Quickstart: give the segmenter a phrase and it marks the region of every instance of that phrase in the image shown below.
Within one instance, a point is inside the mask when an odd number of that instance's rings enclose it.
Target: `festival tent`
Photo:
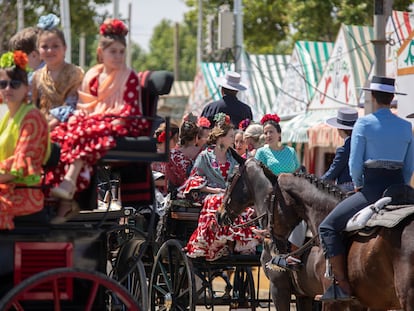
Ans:
[[[398,91],[408,94],[405,96],[398,96],[398,115],[404,118],[408,115],[414,113],[414,108],[413,104],[414,100],[414,94],[412,91],[414,79],[414,31],[412,31],[410,35],[406,38],[398,51],[397,56],[397,78],[396,85]],[[407,119],[414,124],[414,120],[411,118]]]
[[[252,55],[244,54],[242,59],[241,72],[242,82],[248,86],[248,90],[238,93],[239,98],[251,107],[254,119],[259,119],[262,115],[272,112],[272,108],[282,83],[290,57],[286,55]],[[212,101],[217,100],[221,97],[217,83],[216,78],[224,75],[227,70],[234,70],[234,65],[229,63],[211,62],[202,62],[200,68],[195,77],[193,87],[186,110],[186,113],[190,111],[199,116],[205,105]]]
[[[316,86],[319,81],[328,62],[331,53],[333,49],[334,43],[328,42],[300,41],[295,43],[291,58],[281,89],[278,93],[273,111],[282,117],[293,116],[305,111],[315,93]]]
[[[388,19],[386,26],[385,35],[387,39],[388,43],[386,46],[386,76],[397,78],[397,55],[400,48],[404,42],[410,35],[414,29],[414,14],[409,12],[399,11],[392,11],[391,15]]]
[[[334,134],[317,135],[321,129],[318,127],[314,130],[311,129],[317,125],[325,123],[326,118],[335,117],[339,107],[347,106],[357,108],[359,103],[362,92],[360,87],[364,85],[368,77],[374,62],[374,50],[371,41],[373,38],[373,31],[372,27],[342,25],[338,33],[330,58],[323,74],[317,85],[314,95],[307,110],[282,125],[282,142],[287,143],[302,144],[302,152],[304,156],[303,162],[310,172],[315,172],[315,150],[310,148],[308,143],[312,134],[317,136],[311,138],[313,144],[312,147],[316,147],[320,144],[325,146],[327,143],[325,139],[332,137],[335,139],[328,144],[339,142]],[[323,130],[327,133],[336,130],[327,127]],[[318,141],[318,139],[323,139],[323,141]]]
[[[358,88],[363,86],[369,75],[374,59],[374,50],[371,41],[373,38],[373,31],[372,27],[342,25],[336,39],[332,53],[322,77],[319,82],[307,111],[297,116],[284,124],[282,138],[282,142],[307,142],[308,129],[317,124],[323,123],[326,118],[335,116],[338,108],[344,106],[357,107],[362,91]]]

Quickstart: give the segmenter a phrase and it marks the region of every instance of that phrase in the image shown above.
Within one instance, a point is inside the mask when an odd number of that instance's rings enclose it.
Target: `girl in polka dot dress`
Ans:
[[[148,123],[144,120],[130,116],[141,116],[140,88],[139,79],[136,73],[126,66],[126,36],[128,29],[122,22],[116,19],[108,19],[100,26],[100,37],[97,52],[98,64],[89,70],[85,75],[79,94],[79,101],[76,112],[69,118],[68,123],[61,123],[51,134],[52,140],[61,146],[60,166],[49,176],[49,183],[58,185],[51,189],[51,195],[64,200],[71,200],[76,192],[87,188],[93,166],[107,151],[115,146],[117,137],[124,136],[134,136],[149,135]]]

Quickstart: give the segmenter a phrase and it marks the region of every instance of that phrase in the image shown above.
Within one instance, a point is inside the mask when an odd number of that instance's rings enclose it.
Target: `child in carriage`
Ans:
[[[126,66],[126,36],[129,31],[122,21],[115,19],[108,19],[100,27],[100,36],[97,51],[98,64],[91,68],[85,75],[79,94],[79,100],[76,110],[66,123],[60,123],[51,133],[52,140],[61,146],[61,156],[59,166],[48,177],[48,182],[57,185],[51,191],[51,195],[58,198],[71,201],[76,192],[88,188],[94,165],[107,151],[115,146],[117,137],[128,136],[135,137],[143,135],[148,136],[150,131],[148,123],[145,119],[135,118],[142,115],[139,78],[135,72]],[[58,211],[58,216],[62,217],[72,209],[63,208]]]

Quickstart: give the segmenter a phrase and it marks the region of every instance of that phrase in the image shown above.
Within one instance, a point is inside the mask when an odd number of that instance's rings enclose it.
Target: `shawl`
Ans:
[[[227,180],[224,179],[214,152],[214,148],[207,148],[199,154],[194,164],[193,171],[194,169],[198,170],[198,174],[205,177],[207,182],[207,185],[213,187],[219,187],[225,189],[227,185]],[[234,167],[239,164],[232,156],[229,149],[226,153],[227,159],[230,163],[229,173],[234,172]]]
[[[75,94],[82,82],[83,76],[83,70],[79,67],[72,64],[65,63],[61,71],[60,71],[56,81],[49,75],[47,65],[40,69],[35,74],[33,83],[32,97],[35,104],[40,99],[39,107],[45,115],[49,114],[50,109],[64,105],[67,97]]]
[[[124,106],[124,93],[127,82],[132,70],[125,66],[121,69],[112,71],[105,79],[106,80],[100,82],[97,91],[97,96],[92,95],[90,92],[90,81],[102,73],[104,68],[103,64],[98,64],[90,69],[85,75],[82,85],[81,90],[79,90],[79,102],[77,105],[77,109],[82,111],[90,115],[103,114],[119,114]]]

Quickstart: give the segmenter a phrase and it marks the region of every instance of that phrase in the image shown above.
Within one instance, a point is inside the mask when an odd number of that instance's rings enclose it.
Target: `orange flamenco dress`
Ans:
[[[15,116],[11,118],[8,111],[0,122],[0,174],[10,174],[15,176],[12,182],[0,184],[0,229],[14,229],[14,217],[31,214],[40,211],[44,205],[44,197],[42,189],[38,187],[41,183],[42,166],[47,160],[50,154],[50,142],[47,121],[40,111],[32,105],[26,104],[22,104]]]

